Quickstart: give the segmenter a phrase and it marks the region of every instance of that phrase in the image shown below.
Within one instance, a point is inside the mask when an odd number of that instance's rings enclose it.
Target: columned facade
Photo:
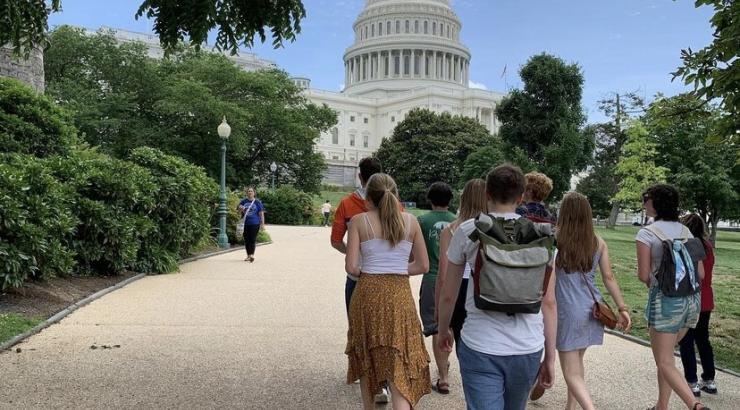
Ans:
[[[316,151],[323,155],[330,167],[323,182],[340,185],[353,185],[358,160],[376,152],[383,139],[391,135],[396,125],[403,120],[407,112],[415,108],[425,108],[438,113],[446,113],[474,118],[492,133],[496,133],[499,127],[495,117],[495,107],[504,96],[499,93],[469,88],[471,52],[460,40],[461,22],[447,0],[366,0],[366,5],[353,24],[356,41],[344,52],[344,88],[340,93],[310,89],[306,90],[307,97],[314,103],[328,105],[338,113],[338,124],[317,140]]]

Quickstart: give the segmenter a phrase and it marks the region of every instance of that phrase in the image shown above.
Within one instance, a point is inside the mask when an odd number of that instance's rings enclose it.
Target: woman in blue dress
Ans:
[[[557,309],[558,313],[556,347],[558,351],[561,366],[568,390],[567,409],[574,410],[578,404],[584,410],[595,409],[585,382],[583,358],[588,347],[603,344],[604,327],[593,315],[594,298],[601,301],[602,297],[595,283],[595,275],[597,266],[601,273],[604,284],[617,306],[619,311],[617,327],[627,332],[631,326],[631,319],[617,283],[612,273],[607,245],[603,240],[595,234],[592,222],[592,210],[586,197],[576,192],[569,192],[564,196],[559,213],[556,230],[558,251],[555,260]]]

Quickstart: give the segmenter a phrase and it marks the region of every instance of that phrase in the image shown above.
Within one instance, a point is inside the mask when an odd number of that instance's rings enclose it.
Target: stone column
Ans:
[[[415,50],[411,48],[410,53],[411,51],[410,64],[410,74],[411,78],[415,78],[416,55]]]

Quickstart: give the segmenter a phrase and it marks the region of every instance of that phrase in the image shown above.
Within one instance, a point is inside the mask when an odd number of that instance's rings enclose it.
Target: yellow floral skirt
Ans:
[[[420,323],[411,292],[408,276],[388,274],[362,274],[359,279],[352,296],[349,313],[348,343],[345,351],[349,360],[347,383],[351,384],[362,377],[368,377],[368,395],[379,391],[384,382],[392,383],[411,404],[415,405],[422,396],[431,392],[431,385],[429,369],[430,357],[425,347]]]

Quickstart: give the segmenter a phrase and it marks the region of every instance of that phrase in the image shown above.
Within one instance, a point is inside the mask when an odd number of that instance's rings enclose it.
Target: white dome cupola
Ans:
[[[367,0],[364,8],[354,23],[355,43],[344,53],[345,73],[345,88],[343,92],[349,95],[368,95],[383,92],[401,91],[422,86],[436,85],[451,88],[467,88],[470,57],[470,51],[460,41],[461,22],[449,5],[449,0]]]

